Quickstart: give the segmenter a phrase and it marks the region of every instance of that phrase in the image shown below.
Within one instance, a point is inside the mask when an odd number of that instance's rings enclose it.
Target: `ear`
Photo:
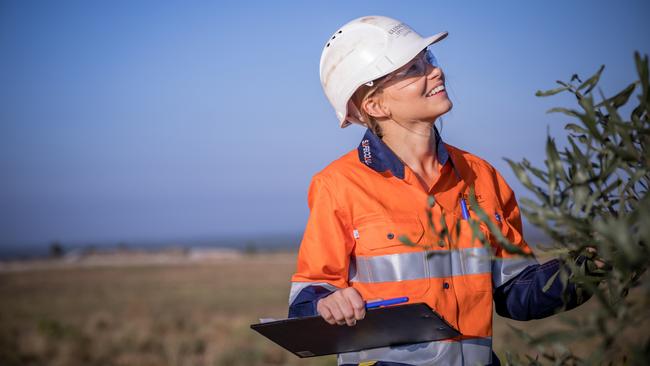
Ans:
[[[374,95],[365,99],[362,103],[361,108],[369,115],[375,118],[385,118],[390,116],[390,112],[381,99],[378,95]]]

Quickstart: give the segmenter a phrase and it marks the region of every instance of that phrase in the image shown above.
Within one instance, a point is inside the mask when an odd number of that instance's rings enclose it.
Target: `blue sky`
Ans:
[[[574,72],[585,78],[606,64],[600,87],[610,95],[636,79],[633,50],[650,53],[647,1],[505,1],[493,2],[391,1],[265,2],[133,1],[2,1],[0,5],[0,166],[0,245],[35,245],[57,240],[70,243],[208,238],[226,235],[255,235],[302,232],[308,216],[306,194],[311,176],[357,145],[365,130],[357,125],[340,130],[333,111],[322,93],[318,73],[319,54],[330,35],[341,25],[359,16],[378,14],[401,19],[424,36],[447,30],[450,36],[436,45],[437,57],[445,73],[453,109],[443,117],[442,137],[449,143],[483,157],[502,172],[519,197],[527,196],[502,157],[525,158],[542,165],[547,130],[561,140],[566,117],[544,114],[551,106],[574,106],[569,94],[543,98],[535,97],[535,90],[555,88],[555,80],[568,80]]]

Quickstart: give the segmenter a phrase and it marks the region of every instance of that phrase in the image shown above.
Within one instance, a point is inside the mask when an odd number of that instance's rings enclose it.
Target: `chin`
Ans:
[[[443,114],[448,112],[453,108],[453,104],[450,99],[448,102],[449,107],[448,105],[448,107],[444,113]]]
[[[423,120],[427,120],[433,122],[434,122],[441,116],[445,114],[450,111],[453,107],[453,105],[450,100],[446,106],[441,106],[431,113],[424,118],[423,119]]]

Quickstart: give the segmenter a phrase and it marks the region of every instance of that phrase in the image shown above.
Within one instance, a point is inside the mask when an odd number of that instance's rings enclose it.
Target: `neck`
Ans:
[[[391,121],[394,123],[383,123],[381,127],[383,135],[382,141],[406,164],[414,170],[419,171],[431,171],[436,163],[436,152],[435,135],[432,122],[401,122]]]

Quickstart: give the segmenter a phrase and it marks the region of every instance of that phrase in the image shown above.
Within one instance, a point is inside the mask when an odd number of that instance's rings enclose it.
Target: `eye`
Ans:
[[[417,63],[413,63],[408,69],[404,71],[403,75],[406,76],[410,76],[418,73],[419,69]]]

